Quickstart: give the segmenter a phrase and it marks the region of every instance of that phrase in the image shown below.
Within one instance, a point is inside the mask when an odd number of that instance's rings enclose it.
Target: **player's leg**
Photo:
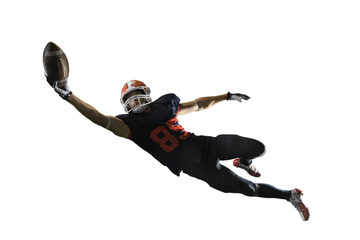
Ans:
[[[284,190],[280,189],[268,184],[260,183],[254,183],[238,176],[233,172],[229,169],[219,164],[217,170],[210,171],[208,176],[206,180],[210,186],[214,188],[224,192],[241,193],[248,196],[255,196],[265,198],[272,198],[283,199],[289,201],[296,209],[299,213],[301,217],[304,221],[308,220],[310,215],[309,210],[302,201],[301,198],[302,193],[299,189],[288,190]]]
[[[289,200],[291,196],[291,191],[279,189],[271,185],[262,183],[255,183],[239,176],[235,173],[226,167],[220,164],[219,163],[216,169],[208,170],[207,174],[204,180],[212,187],[220,191],[228,193],[239,193],[243,194],[247,196],[255,196],[265,198],[276,198],[280,199]]]
[[[218,155],[221,160],[225,160],[234,159],[234,166],[242,168],[248,172],[251,176],[259,177],[260,173],[251,165],[253,159],[262,155],[265,153],[265,148],[264,144],[257,140],[249,138],[242,137],[237,135],[220,135],[216,137],[216,147]]]
[[[222,160],[226,160],[233,159],[238,157],[242,159],[241,162],[249,165],[251,164],[251,160],[264,154],[265,152],[265,148],[264,144],[257,140],[236,135],[218,135],[216,138],[216,146],[219,157]]]
[[[220,191],[228,193],[240,193],[249,196],[255,196],[265,198],[276,198],[290,201],[297,209],[304,220],[309,219],[309,211],[302,202],[300,198],[301,191],[296,190],[288,191],[280,189],[268,184],[258,183],[260,184],[254,183],[239,176],[229,169],[219,164],[218,155],[216,147],[217,143],[216,139],[209,137],[197,137],[195,142],[196,146],[196,150],[199,161],[195,164],[188,164],[184,165],[183,172],[191,176],[202,180],[208,183],[212,187]],[[191,156],[186,155],[184,157],[191,159]],[[197,159],[194,155],[192,159]],[[188,153],[193,151],[184,151]],[[194,162],[193,160],[189,162]]]

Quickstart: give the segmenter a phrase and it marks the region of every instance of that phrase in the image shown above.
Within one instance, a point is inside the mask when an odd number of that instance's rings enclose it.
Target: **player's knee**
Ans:
[[[255,183],[249,182],[246,189],[245,187],[242,192],[244,195],[252,197],[253,196],[257,196],[258,194],[258,185]]]
[[[255,146],[257,154],[258,157],[262,156],[266,153],[266,149],[265,145],[261,142],[257,140],[255,140],[254,146]]]
[[[209,183],[210,186],[224,193],[240,193],[246,196],[252,197],[254,196],[258,196],[258,188],[259,188],[257,184],[249,181],[247,184],[240,184],[236,186],[232,185],[220,185],[212,183]]]

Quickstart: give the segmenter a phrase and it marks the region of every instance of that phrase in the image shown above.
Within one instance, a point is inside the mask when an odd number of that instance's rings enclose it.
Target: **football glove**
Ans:
[[[227,99],[228,100],[235,100],[241,102],[243,101],[241,100],[249,100],[250,98],[250,97],[244,94],[236,93],[232,93],[228,92]]]
[[[59,87],[57,86],[57,82],[55,82],[54,87],[55,92],[59,94],[59,96],[65,100],[67,100],[72,94],[72,93],[69,88],[67,84],[63,85],[65,86]]]

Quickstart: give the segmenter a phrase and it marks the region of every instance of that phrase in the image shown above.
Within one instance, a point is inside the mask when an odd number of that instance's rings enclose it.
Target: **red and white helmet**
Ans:
[[[145,85],[142,81],[136,80],[131,80],[124,85],[121,92],[121,96],[120,101],[124,109],[127,113],[131,112],[138,113],[143,111],[146,109],[146,105],[148,105],[152,100],[150,96],[151,91],[150,88]],[[127,95],[134,91],[138,91],[139,93],[130,97]]]

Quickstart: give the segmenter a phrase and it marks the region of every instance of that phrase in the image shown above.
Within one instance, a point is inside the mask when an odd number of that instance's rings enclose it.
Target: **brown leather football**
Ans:
[[[43,63],[44,67],[45,75],[49,84],[53,87],[56,81],[59,88],[65,85],[67,81],[69,74],[69,65],[68,60],[65,54],[61,48],[54,43],[53,42],[49,42],[46,46],[43,53]]]

